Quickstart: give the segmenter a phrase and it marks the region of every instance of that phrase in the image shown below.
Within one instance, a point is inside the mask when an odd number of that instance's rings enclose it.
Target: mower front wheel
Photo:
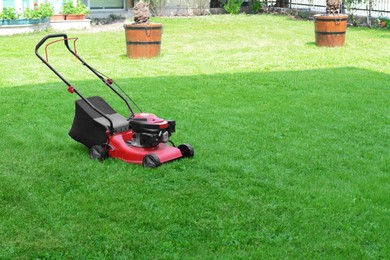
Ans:
[[[101,145],[95,145],[91,147],[89,151],[90,159],[99,159],[97,160],[101,161],[105,160],[108,156],[107,150]]]
[[[156,154],[148,154],[143,158],[143,162],[142,163],[143,167],[148,168],[155,168],[161,165],[161,162],[159,158]]]
[[[194,155],[194,150],[192,146],[188,144],[182,144],[178,146],[179,150],[181,151],[182,155],[184,158],[187,157],[193,157]]]

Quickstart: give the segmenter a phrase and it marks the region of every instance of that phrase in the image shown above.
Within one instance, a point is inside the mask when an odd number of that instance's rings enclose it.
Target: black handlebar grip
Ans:
[[[37,53],[38,49],[43,45],[43,43],[47,41],[48,39],[53,38],[63,37],[64,38],[66,42],[65,44],[68,46],[67,39],[66,41],[67,37],[68,39],[67,34],[52,34],[48,35],[41,39],[41,41],[36,45],[35,49],[35,53]]]

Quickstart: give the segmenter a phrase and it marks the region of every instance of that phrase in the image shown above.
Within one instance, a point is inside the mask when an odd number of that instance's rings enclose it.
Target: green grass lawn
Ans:
[[[149,60],[130,60],[126,57],[124,31],[94,33],[68,32],[70,37],[79,36],[77,52],[92,66],[115,79],[137,102],[143,110],[177,120],[177,131],[171,138],[176,144],[189,142],[195,147],[195,157],[172,162],[155,169],[146,169],[114,159],[99,162],[90,160],[86,148],[72,140],[67,134],[73,119],[75,95],[68,94],[64,84],[34,56],[34,46],[46,33],[0,37],[0,133],[0,259],[73,258],[198,258],[373,258],[390,258],[390,173],[389,169],[390,111],[390,31],[348,28],[345,47],[332,49],[316,47],[314,43],[314,26],[312,22],[292,20],[288,17],[268,15],[247,16],[239,15],[167,19],[154,19],[164,24],[162,56]],[[101,82],[64,51],[63,44],[50,46],[50,62],[84,95],[101,95],[121,113],[128,113],[121,101],[110,93]]]

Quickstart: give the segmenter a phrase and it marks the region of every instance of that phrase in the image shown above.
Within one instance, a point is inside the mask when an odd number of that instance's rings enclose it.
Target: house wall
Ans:
[[[153,9],[152,12],[154,15],[163,16],[172,16],[195,15],[204,15],[210,13],[210,0],[161,0],[162,5]],[[111,14],[121,15],[125,17],[133,17],[132,9],[134,5],[134,0],[125,0],[124,6],[124,10],[108,10],[104,9],[100,10],[92,9],[91,10],[90,16],[98,18],[106,17]]]
[[[160,15],[168,16],[199,15],[205,15],[210,13],[210,0],[166,0],[164,6],[163,4],[163,8],[159,8],[157,11],[159,16]],[[164,4],[164,1],[161,2]]]
[[[27,8],[28,8],[32,9],[34,5],[34,1],[32,0],[3,0],[1,1],[0,2],[0,10],[1,10],[5,7],[11,7],[16,9],[17,11],[22,12]]]
[[[11,7],[15,8],[18,12],[22,12],[27,8],[33,9],[34,7],[34,3],[38,4],[46,2],[48,2],[54,7],[55,13],[59,13],[61,11],[62,7],[63,0],[0,0],[0,10],[1,10],[5,7]],[[76,0],[72,0],[74,1],[75,4]]]
[[[172,16],[193,15],[204,15],[210,13],[210,0],[160,0],[161,6],[156,7],[153,11],[154,15]],[[90,9],[90,16],[100,18],[107,17],[111,14],[120,15],[126,17],[132,17],[132,9],[134,5],[134,0],[82,0]],[[61,12],[63,0],[0,0],[0,11],[4,7],[14,7],[17,11],[22,12],[27,8],[33,9],[35,3],[39,4],[48,1],[54,8],[54,12],[57,14]],[[73,0],[75,4],[77,0]],[[111,5],[115,8],[110,8]]]
[[[48,2],[52,5],[54,9],[54,13],[57,14],[59,14],[62,10],[62,8],[63,0],[48,0]],[[77,1],[73,0],[74,3],[77,3],[75,2]],[[43,2],[43,0],[39,0],[42,2]]]

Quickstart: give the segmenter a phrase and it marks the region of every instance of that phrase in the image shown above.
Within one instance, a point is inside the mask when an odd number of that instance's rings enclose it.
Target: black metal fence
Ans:
[[[367,0],[360,3],[355,4],[348,6],[343,4],[343,13],[358,16],[366,16],[374,18],[381,17],[386,17],[390,18],[390,0]],[[321,13],[325,13],[326,9],[326,0],[263,0],[263,1],[267,7],[282,7],[294,9],[301,9]],[[223,7],[223,2],[226,2],[228,0],[210,0],[210,8],[219,7]],[[251,0],[244,0],[243,6],[247,6]]]
[[[358,3],[350,5],[343,5],[343,13],[360,16],[381,17],[390,17],[390,0],[368,0],[366,1],[362,1],[362,3]],[[321,12],[325,13],[326,7],[326,0],[267,0],[267,6],[285,7],[293,9],[303,9],[316,12]]]
[[[390,0],[373,0],[371,1],[364,1],[361,3],[354,4],[349,6],[343,5],[344,12],[347,14],[351,14],[360,16],[383,17],[390,17]],[[325,12],[326,6],[326,0],[290,0],[289,4],[289,8],[300,9],[307,9],[311,11]]]

